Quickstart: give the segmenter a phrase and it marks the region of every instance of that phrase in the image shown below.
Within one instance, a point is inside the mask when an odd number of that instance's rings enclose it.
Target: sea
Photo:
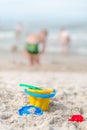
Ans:
[[[60,30],[63,27],[67,29],[65,30],[68,30],[70,37],[70,48],[71,52],[78,54],[85,55],[87,54],[87,24],[85,23],[80,24],[82,23],[63,24],[59,24],[58,22],[53,23],[49,22],[44,24],[43,22],[43,24],[40,22],[29,22],[25,23],[27,22],[22,23],[23,28],[21,37],[20,41],[16,41],[15,36],[15,29],[17,22],[8,22],[4,23],[6,22],[4,21],[5,22],[0,25],[0,52],[3,52],[11,50],[12,46],[14,45],[18,45],[19,49],[19,50],[23,50],[24,48],[24,43],[25,45],[27,35],[31,33],[35,33],[39,31],[39,30],[44,28],[47,29],[48,33],[47,43],[46,50],[48,52],[59,52],[60,50],[60,42],[56,39],[58,39],[58,37]]]

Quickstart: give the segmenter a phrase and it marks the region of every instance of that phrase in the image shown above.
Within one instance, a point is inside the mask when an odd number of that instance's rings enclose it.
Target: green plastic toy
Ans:
[[[43,90],[43,89],[38,87],[27,84],[19,84],[20,87],[29,88],[29,89],[38,90]]]

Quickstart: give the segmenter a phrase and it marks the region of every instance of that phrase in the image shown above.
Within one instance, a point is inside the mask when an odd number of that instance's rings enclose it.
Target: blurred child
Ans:
[[[16,40],[20,40],[21,39],[22,29],[22,24],[20,23],[18,24],[17,25],[15,29],[16,33],[15,31],[16,35]]]
[[[61,29],[59,36],[59,38],[61,46],[61,50],[62,54],[67,54],[69,51],[70,37],[68,31],[64,29]]]
[[[17,53],[18,49],[18,45],[20,44],[22,32],[22,24],[20,23],[18,24],[17,25],[15,29],[15,40],[16,40],[14,45],[12,46],[11,51],[13,53]]]
[[[41,53],[44,53],[46,45],[47,33],[47,31],[46,30],[42,30],[38,33],[29,35],[26,40],[25,50],[26,50],[25,54],[26,54],[30,61],[30,65],[39,64],[40,64],[40,59],[39,58]],[[40,52],[39,48],[40,42],[42,45],[42,49]]]

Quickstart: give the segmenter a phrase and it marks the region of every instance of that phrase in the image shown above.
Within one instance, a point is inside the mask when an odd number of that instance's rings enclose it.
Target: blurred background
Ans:
[[[85,0],[55,0],[0,0],[0,60],[0,68],[3,69],[7,68],[7,66],[12,68],[12,65],[15,65],[15,62],[26,68],[28,64],[28,59],[24,57],[22,51],[23,53],[25,42],[26,44],[26,39],[27,35],[34,33],[36,33],[42,29],[46,29],[48,32],[48,36],[47,36],[45,53],[40,57],[41,59],[42,64],[50,66],[52,66],[51,68],[46,66],[45,67],[52,69],[54,64],[60,71],[61,66],[63,66],[63,70],[67,68],[68,69],[73,70],[73,67],[77,66],[75,70],[78,68],[86,71],[87,61],[87,9],[87,1]],[[61,28],[65,29],[63,31],[68,32],[69,39],[69,52],[66,56],[66,54],[61,55],[61,39],[59,39]],[[18,29],[19,29],[20,33],[20,39],[17,39],[16,37]]]

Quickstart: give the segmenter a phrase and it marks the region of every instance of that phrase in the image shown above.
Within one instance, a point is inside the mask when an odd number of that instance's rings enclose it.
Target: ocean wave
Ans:
[[[0,32],[0,39],[2,39],[7,38],[5,39],[9,38],[8,39],[10,38],[14,38],[15,33],[12,31],[2,31],[4,32]]]
[[[79,32],[77,33],[73,32],[75,33],[70,33],[70,36],[71,40],[87,40],[87,33],[85,32]],[[59,34],[55,33],[50,33],[48,39],[50,40],[54,40],[58,38],[59,36]]]
[[[76,33],[72,32],[74,33],[70,33],[71,41],[71,51],[74,52],[78,53],[79,54],[87,54],[87,36],[86,32],[76,32],[78,33],[74,32]],[[2,31],[4,32],[0,32],[0,48],[3,48],[4,51],[4,49],[6,50],[10,50],[10,49],[15,43],[16,42],[15,37],[15,32],[13,31]],[[51,52],[60,52],[60,43],[58,39],[58,35],[59,37],[58,33],[54,32],[52,33],[50,32],[48,36],[46,51]],[[23,43],[24,45],[24,41],[23,39],[27,38],[25,37],[27,36],[23,35],[22,40],[20,46],[23,48],[24,47]],[[17,45],[19,45],[18,42]]]

